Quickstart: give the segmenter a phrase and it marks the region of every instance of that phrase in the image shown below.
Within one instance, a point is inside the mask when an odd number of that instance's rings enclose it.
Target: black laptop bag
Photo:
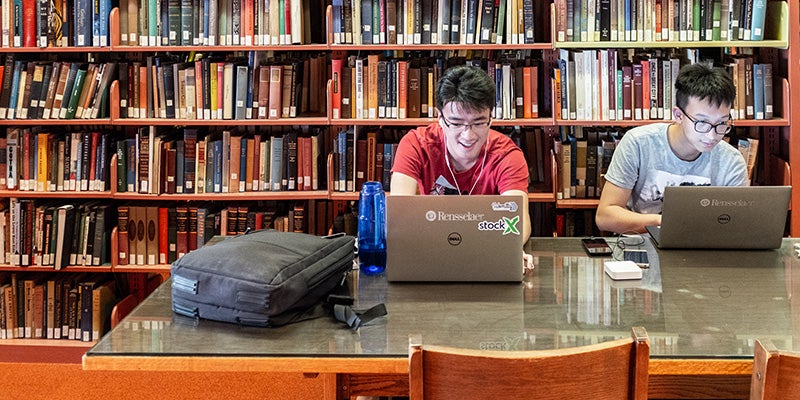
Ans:
[[[171,267],[173,311],[181,315],[253,326],[278,326],[324,315],[332,315],[330,311],[323,312],[323,306],[329,294],[341,287],[353,265],[355,237],[343,235],[324,237],[305,234],[263,230],[228,238],[211,245],[207,245],[189,253],[174,262]]]

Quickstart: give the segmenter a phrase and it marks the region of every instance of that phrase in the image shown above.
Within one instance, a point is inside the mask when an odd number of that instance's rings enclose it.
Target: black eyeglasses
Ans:
[[[479,122],[470,124],[459,124],[448,121],[446,117],[442,113],[440,115],[446,127],[453,130],[457,132],[465,132],[468,128],[473,130],[473,132],[484,132],[489,129],[492,119],[490,118],[486,121]]]
[[[714,130],[715,135],[723,136],[727,134],[731,131],[733,127],[733,123],[730,119],[720,123],[716,124],[712,124],[706,121],[693,119],[682,107],[678,106],[678,107],[688,119],[694,123],[694,128],[696,132],[702,134],[706,134]]]

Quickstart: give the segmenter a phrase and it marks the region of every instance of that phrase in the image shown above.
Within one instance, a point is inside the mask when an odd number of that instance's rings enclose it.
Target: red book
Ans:
[[[650,90],[650,64],[649,60],[643,60],[640,62],[641,66],[641,101],[642,115],[641,119],[650,119],[650,99],[651,95]]]
[[[332,69],[331,78],[331,112],[332,118],[337,119],[342,118],[341,109],[341,96],[342,92],[341,87],[342,80],[341,79],[342,70],[344,59],[331,59],[331,71]]]
[[[96,179],[96,168],[98,160],[97,154],[97,149],[99,145],[101,133],[97,132],[93,132],[91,135],[90,153],[89,158],[90,162],[89,171],[89,190],[95,190],[93,183]]]
[[[158,212],[158,227],[159,231],[158,240],[158,256],[159,254],[158,263],[161,264],[167,264],[168,260],[169,246],[169,237],[168,228],[169,230],[168,208],[164,207],[159,207]]]
[[[623,99],[622,110],[623,114],[622,119],[625,120],[632,120],[632,78],[632,66],[626,65],[622,67],[622,83],[623,91],[622,89]]]
[[[176,242],[177,256],[181,257],[188,252],[188,207],[176,207]]]
[[[285,16],[284,27],[284,31],[282,37],[284,39],[280,44],[291,44],[293,39],[291,33],[291,0],[284,0],[283,5],[284,3],[284,9],[283,11]],[[301,0],[294,0],[299,1]]]
[[[23,25],[22,37],[23,47],[36,47],[36,36],[37,16],[38,2],[35,0],[23,0],[22,3],[23,16],[22,27]],[[13,13],[13,7],[11,12]],[[11,3],[12,7],[13,3]]]
[[[261,134],[254,134],[253,138],[251,142],[253,147],[253,154],[252,167],[253,173],[251,177],[252,183],[251,181],[252,191],[260,191],[261,188],[260,183],[260,176],[259,174],[261,158],[260,146],[261,140]]]

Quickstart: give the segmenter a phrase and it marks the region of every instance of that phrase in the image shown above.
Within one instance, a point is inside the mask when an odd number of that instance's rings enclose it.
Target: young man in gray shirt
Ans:
[[[633,128],[623,136],[616,148],[607,173],[596,215],[596,224],[600,230],[621,233],[640,233],[645,231],[645,226],[660,225],[664,187],[669,186],[688,185],[703,186],[743,186],[748,184],[748,180],[745,161],[737,149],[727,144],[718,145],[724,136],[732,129],[731,110],[736,96],[734,83],[726,71],[719,68],[710,68],[701,64],[690,64],[681,69],[675,83],[676,93],[676,106],[672,109],[674,121],[670,123],[656,123]]]

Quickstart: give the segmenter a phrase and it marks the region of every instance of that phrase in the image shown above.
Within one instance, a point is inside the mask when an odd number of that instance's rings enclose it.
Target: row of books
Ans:
[[[539,118],[540,78],[539,72],[541,60],[525,57],[522,52],[507,58],[467,60],[459,57],[444,58],[406,59],[397,58],[383,59],[381,55],[371,54],[365,58],[353,56],[346,59],[334,58],[331,62],[332,89],[331,108],[333,118],[374,119],[392,119],[437,117],[435,90],[438,79],[448,67],[455,65],[472,65],[485,70],[496,83],[495,104],[491,116],[496,119]]]
[[[124,0],[119,3],[120,44],[134,46],[238,46],[324,43],[324,37],[315,28],[323,25],[324,3],[309,0],[258,1],[252,0]]]
[[[603,177],[609,166],[616,144],[624,133],[614,128],[593,128],[577,126],[560,127],[559,135],[553,138],[553,147],[558,165],[557,199],[584,198],[600,198],[604,181]]]
[[[157,132],[155,127],[140,128],[135,138],[117,141],[117,192],[164,193],[231,193],[261,191],[292,191],[325,189],[326,164],[323,157],[326,153],[325,135],[318,129],[305,127],[301,130],[290,129],[273,134],[256,132],[252,134],[225,130],[200,137],[196,128],[170,129]]]
[[[58,1],[53,2],[47,1],[24,0],[10,3],[1,8],[0,19],[1,34],[0,44],[4,47],[53,47],[84,46],[93,47],[109,45],[109,16],[112,6],[111,0],[90,1],[86,0]]]
[[[385,128],[361,127],[355,131],[351,128],[341,130],[334,136],[332,176],[333,191],[347,192],[359,191],[364,182],[371,181],[381,182],[385,190],[390,190],[391,170],[399,141],[406,132],[408,128]],[[550,135],[543,127],[498,127],[499,131],[507,135],[523,150],[529,170],[529,192],[541,190],[549,191],[552,186],[552,177],[550,172],[552,167],[551,142]]]
[[[252,212],[248,221],[248,207],[228,207],[221,210],[210,205],[161,207],[155,206],[118,206],[119,265],[150,265],[171,263],[185,254],[202,246],[215,235],[236,235],[241,226],[243,233],[249,229],[271,228],[276,209],[272,208],[266,211]]]
[[[108,102],[108,92],[110,85],[116,74],[116,63],[99,63],[28,61],[18,60],[13,52],[5,55],[5,62],[0,68],[0,88],[0,119],[93,119],[109,116]]]
[[[343,192],[359,191],[364,182],[371,181],[382,182],[384,190],[389,190],[391,174],[391,167],[393,162],[400,136],[406,131],[402,128],[394,128],[378,129],[368,127],[340,129],[333,138],[332,159],[333,163],[332,167],[333,175],[331,179],[334,191]]]
[[[120,296],[116,280],[106,274],[55,275],[51,274],[26,274],[24,278],[15,274],[9,274],[8,280],[0,281],[0,293],[2,297],[0,304],[0,339],[28,338],[61,339],[88,341],[98,340],[110,328],[110,315],[113,307]]]
[[[332,5],[333,42],[339,44],[534,44],[536,40],[534,26],[536,18],[549,18],[549,14],[541,13],[533,0],[390,0],[386,1],[372,0],[333,0]]]
[[[747,167],[748,178],[752,186],[759,182],[759,171],[755,168],[757,160],[759,159],[759,152],[762,151],[759,146],[761,139],[755,138],[742,137],[735,140],[727,140],[728,143],[735,146],[741,153],[746,163]]]
[[[560,119],[569,120],[671,120],[675,99],[674,84],[681,66],[681,59],[673,55],[660,52],[634,54],[627,59],[615,49],[604,50],[560,51],[558,68],[554,69],[553,88],[555,99],[555,109],[560,111]],[[733,79],[737,90],[737,97],[731,113],[732,119],[773,119],[773,69],[770,63],[755,63],[752,56],[733,56],[725,65]]]
[[[3,264],[19,266],[52,266],[57,271],[69,265],[90,266],[106,265],[110,263],[110,236],[112,227],[115,220],[114,209],[111,205],[89,202],[81,205],[45,203],[37,205],[30,199],[11,199],[8,210],[0,211],[0,249]]]
[[[247,204],[224,206],[210,202],[190,205],[142,206],[124,205],[117,207],[118,214],[118,265],[145,265],[170,264],[187,253],[203,246],[214,236],[240,235],[253,230],[270,229],[281,231],[326,235],[332,223],[326,216],[327,202],[321,202],[301,200],[289,202],[266,201]]]
[[[552,164],[552,153],[551,132],[552,128],[530,127],[525,127],[516,126],[512,127],[500,127],[494,128],[509,136],[523,151],[529,171],[529,185],[528,190],[530,193],[541,190],[550,191],[552,186],[552,176],[551,172]]]
[[[8,127],[5,137],[0,137],[0,190],[40,191],[108,191],[110,138],[109,133],[91,132],[52,133],[40,127]]]
[[[111,251],[117,251],[118,265],[151,265],[171,263],[181,256],[204,245],[212,236],[242,234],[253,230],[272,229],[322,235],[329,233],[336,215],[342,213],[341,206],[331,201],[302,200],[289,202],[259,201],[227,206],[214,203],[151,205],[124,205],[116,206],[92,201],[81,204],[59,204],[49,201],[38,204],[30,199],[12,199],[7,210],[0,211],[0,264],[23,267],[30,266],[51,267],[57,271],[72,266],[107,266],[111,264]],[[111,249],[111,236],[116,223],[118,248]]]
[[[780,17],[787,5],[785,1],[751,0],[747,1],[733,0],[555,0],[556,16],[556,40],[581,42],[604,41],[624,41],[628,42],[645,41],[708,41],[765,40],[766,29],[780,27]]]
[[[0,339],[43,338],[41,339],[96,341],[110,329],[110,318],[113,308],[119,300],[131,295],[138,304],[164,280],[160,274],[133,273],[125,274],[87,273],[64,274],[39,272],[35,273],[0,272]]]
[[[145,61],[120,62],[119,84],[120,90],[120,116],[124,118],[152,118],[222,120],[264,119],[294,118],[304,115],[324,115],[326,111],[325,78],[326,58],[324,54],[317,55],[307,54],[301,57],[286,59],[268,58],[265,52],[252,51],[243,55],[235,54],[227,58],[194,56],[187,59],[172,55],[146,57]]]

